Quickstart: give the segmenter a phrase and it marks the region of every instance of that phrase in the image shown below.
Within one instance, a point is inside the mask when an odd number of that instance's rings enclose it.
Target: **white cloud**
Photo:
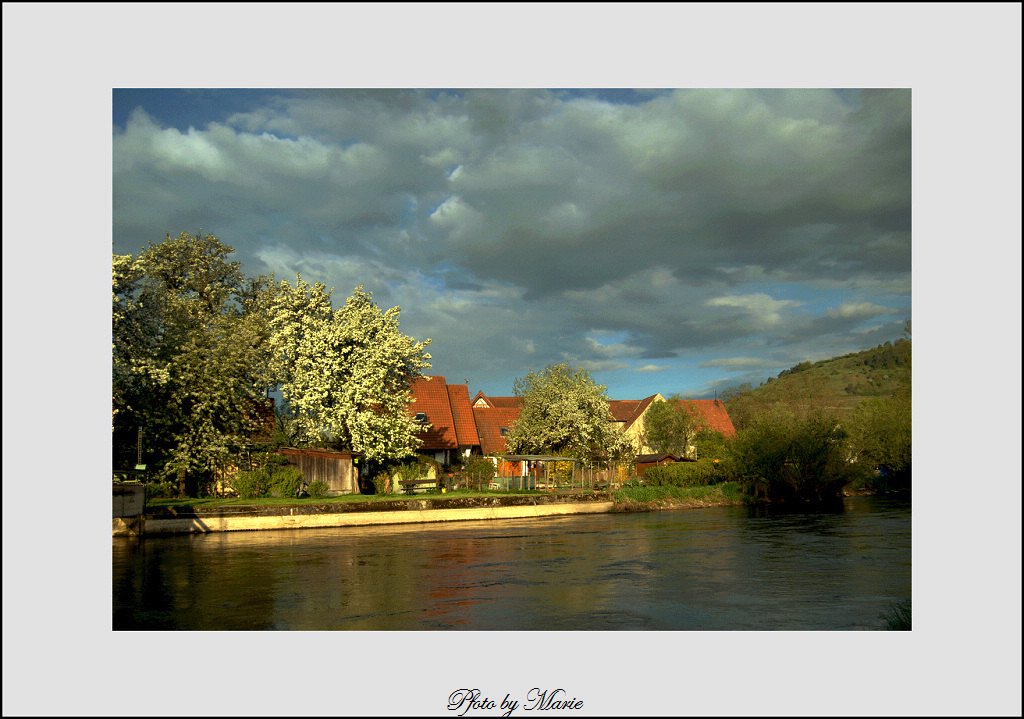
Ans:
[[[640,367],[633,368],[635,372],[643,372],[647,373],[652,372],[660,372],[667,371],[673,368],[670,366],[659,366],[651,364],[648,364]]]
[[[705,305],[709,307],[734,308],[745,312],[758,329],[768,329],[779,325],[783,320],[783,313],[787,310],[802,306],[802,302],[790,300],[776,300],[764,293],[756,293],[747,295],[731,295],[712,298],[706,301]]]
[[[896,314],[899,311],[871,303],[872,302],[849,302],[838,306],[827,309],[825,314],[829,317],[837,317],[847,319],[865,319],[882,315]]]

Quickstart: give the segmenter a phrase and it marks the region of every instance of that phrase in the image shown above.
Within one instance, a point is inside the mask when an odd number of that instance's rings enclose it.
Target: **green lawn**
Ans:
[[[242,499],[243,498],[155,498],[147,500],[146,507],[151,508],[172,508],[176,509],[195,508],[210,508],[230,506],[285,506],[319,504],[356,503],[376,502],[401,499],[444,498],[457,498],[489,496],[543,495],[547,492],[529,490],[499,491],[483,491],[460,490],[442,493],[435,491],[412,495],[403,493],[384,495],[370,495],[352,494],[326,497],[317,499],[311,498],[275,498],[271,497]]]
[[[724,482],[719,484],[687,487],[671,486],[641,486],[625,487],[612,493],[615,502],[621,504],[630,503],[682,503],[721,504],[744,503],[748,502],[740,490],[737,482]]]

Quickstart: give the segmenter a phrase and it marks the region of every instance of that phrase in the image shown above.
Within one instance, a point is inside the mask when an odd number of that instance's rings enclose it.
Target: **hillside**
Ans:
[[[871,349],[816,362],[804,362],[781,372],[777,378],[770,378],[758,388],[745,385],[725,391],[720,395],[737,429],[741,429],[762,406],[780,403],[801,415],[813,409],[821,409],[840,416],[848,415],[865,397],[888,396],[904,388],[909,388],[911,380],[911,340],[901,339],[893,343],[888,342]]]

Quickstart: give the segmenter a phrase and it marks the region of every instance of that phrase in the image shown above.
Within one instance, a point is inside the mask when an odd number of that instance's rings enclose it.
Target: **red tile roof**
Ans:
[[[480,443],[470,403],[467,385],[447,385],[444,376],[425,376],[412,383],[410,390],[415,400],[406,409],[411,417],[419,413],[426,413],[426,422],[431,425],[429,429],[416,435],[422,442],[420,449],[427,450],[449,450],[475,446]]]
[[[480,444],[472,407],[470,403],[467,385],[447,385],[449,399],[458,445],[464,447],[470,447]]]
[[[608,400],[609,411],[614,421],[623,422],[623,429],[627,429],[638,419],[642,416],[657,395],[653,395],[641,400]]]
[[[473,407],[473,414],[475,419],[480,440],[481,450],[484,454],[503,454],[507,452],[506,442],[500,431],[502,427],[510,428],[520,416],[521,407],[478,407]]]
[[[686,402],[698,412],[704,421],[706,428],[720,432],[726,438],[731,438],[736,435],[736,431],[723,403],[717,399],[700,399],[698,400],[681,400]]]
[[[407,410],[411,417],[421,412],[426,414],[426,422],[431,425],[426,431],[418,432],[415,436],[422,441],[420,449],[429,450],[458,449],[458,442],[449,398],[444,376],[425,376],[414,381],[409,389],[416,400],[409,405]]]
[[[475,408],[482,406],[496,408],[505,408],[518,409],[522,407],[523,402],[523,398],[517,396],[505,397],[489,397],[480,390],[473,400],[472,406]]]

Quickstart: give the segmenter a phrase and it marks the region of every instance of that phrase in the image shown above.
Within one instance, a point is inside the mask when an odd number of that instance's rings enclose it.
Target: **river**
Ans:
[[[369,527],[239,532],[113,540],[113,630],[884,630],[882,615],[897,602],[911,597],[911,510],[909,500],[856,496],[829,510],[787,511],[771,508],[726,507],[641,513]]]

